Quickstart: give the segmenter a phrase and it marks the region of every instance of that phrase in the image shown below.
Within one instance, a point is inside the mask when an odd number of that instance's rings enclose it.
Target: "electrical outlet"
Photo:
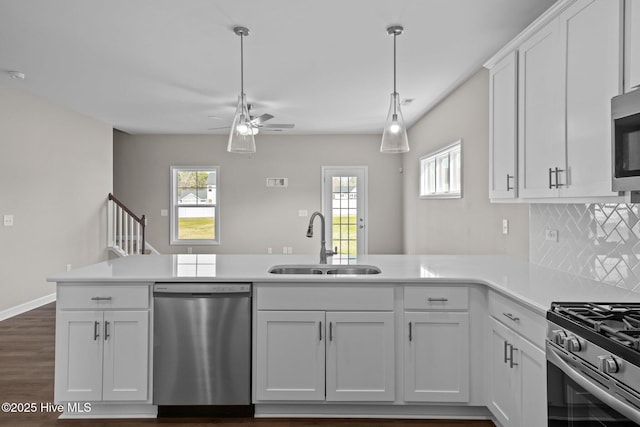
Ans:
[[[191,247],[187,247],[187,254],[192,254],[193,252],[193,248]]]
[[[502,222],[502,234],[504,235],[508,235],[509,231],[509,224],[508,219],[503,219]]]
[[[558,230],[556,229],[546,229],[545,232],[545,240],[547,241],[558,242]]]
[[[298,216],[301,217],[307,217],[308,215],[308,210],[304,209],[300,209],[299,211],[298,209]]]
[[[273,254],[273,250],[272,247],[268,247],[267,250],[267,254]]]
[[[72,267],[71,264],[66,264],[66,270],[67,272],[71,271]]]
[[[14,216],[10,214],[5,214],[3,217],[3,225],[9,227],[14,225]]]

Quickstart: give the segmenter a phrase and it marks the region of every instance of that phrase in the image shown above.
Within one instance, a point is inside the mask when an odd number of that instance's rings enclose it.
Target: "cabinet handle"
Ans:
[[[109,331],[109,321],[105,321],[104,326],[104,340],[107,341],[110,336]]]
[[[510,186],[510,180],[514,178],[514,176],[507,173],[506,176],[506,191],[509,191],[514,189],[514,187]]]
[[[564,186],[564,184],[560,184],[559,181],[559,173],[561,172],[565,172],[565,170],[560,169],[557,167],[553,168],[549,168],[548,170],[549,176],[549,189],[555,188],[557,189],[562,186]],[[552,180],[552,179],[552,175],[555,175],[555,185]]]
[[[510,364],[510,368],[513,368],[514,366],[518,366],[518,363],[515,363],[514,360],[514,351],[515,351],[519,350],[512,345],[510,345],[510,360],[509,358]]]
[[[329,340],[332,341],[332,322],[329,322]]]
[[[94,323],[94,341],[98,339],[99,337],[99,326],[100,322],[96,321]]]
[[[508,347],[509,345],[507,341],[505,339],[504,343],[504,347],[503,351],[504,357],[504,363],[507,363],[509,361],[507,353]]]
[[[96,301],[111,301],[112,299],[112,297],[92,297],[91,300]]]
[[[559,182],[559,173],[561,172],[565,172],[565,170],[560,169],[557,167],[556,166],[554,171],[555,175],[555,188],[559,188],[560,187],[565,185],[560,183]]]
[[[412,340],[412,322],[410,322],[408,323],[409,333],[409,342],[413,341]]]
[[[507,317],[510,320],[514,322],[519,322],[520,320],[520,318],[513,315],[514,314],[508,313],[503,313],[503,316]]]
[[[446,302],[449,300],[446,298],[431,298],[431,297],[427,299],[429,300],[427,301],[432,302]]]
[[[322,321],[320,321],[319,324],[319,341],[322,341]]]

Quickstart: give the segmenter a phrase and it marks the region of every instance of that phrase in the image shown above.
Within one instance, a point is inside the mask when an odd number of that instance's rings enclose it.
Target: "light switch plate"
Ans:
[[[502,234],[504,235],[508,235],[509,231],[509,226],[508,219],[503,219],[502,222]]]

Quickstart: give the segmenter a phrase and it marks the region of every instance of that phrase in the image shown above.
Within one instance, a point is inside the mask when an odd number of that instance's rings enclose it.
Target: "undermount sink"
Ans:
[[[277,265],[270,268],[267,272],[274,274],[300,274],[323,275],[363,275],[378,274],[382,272],[378,267],[370,265],[321,265]]]

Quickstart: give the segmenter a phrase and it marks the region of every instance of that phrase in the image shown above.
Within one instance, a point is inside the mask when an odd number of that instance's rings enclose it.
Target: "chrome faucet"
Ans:
[[[337,246],[334,251],[326,251],[325,228],[325,219],[323,214],[316,210],[311,216],[309,223],[308,228],[306,235],[309,238],[313,237],[313,226],[315,218],[319,216],[321,220],[321,239],[320,260],[320,264],[327,264],[327,256],[332,256],[337,254]]]

